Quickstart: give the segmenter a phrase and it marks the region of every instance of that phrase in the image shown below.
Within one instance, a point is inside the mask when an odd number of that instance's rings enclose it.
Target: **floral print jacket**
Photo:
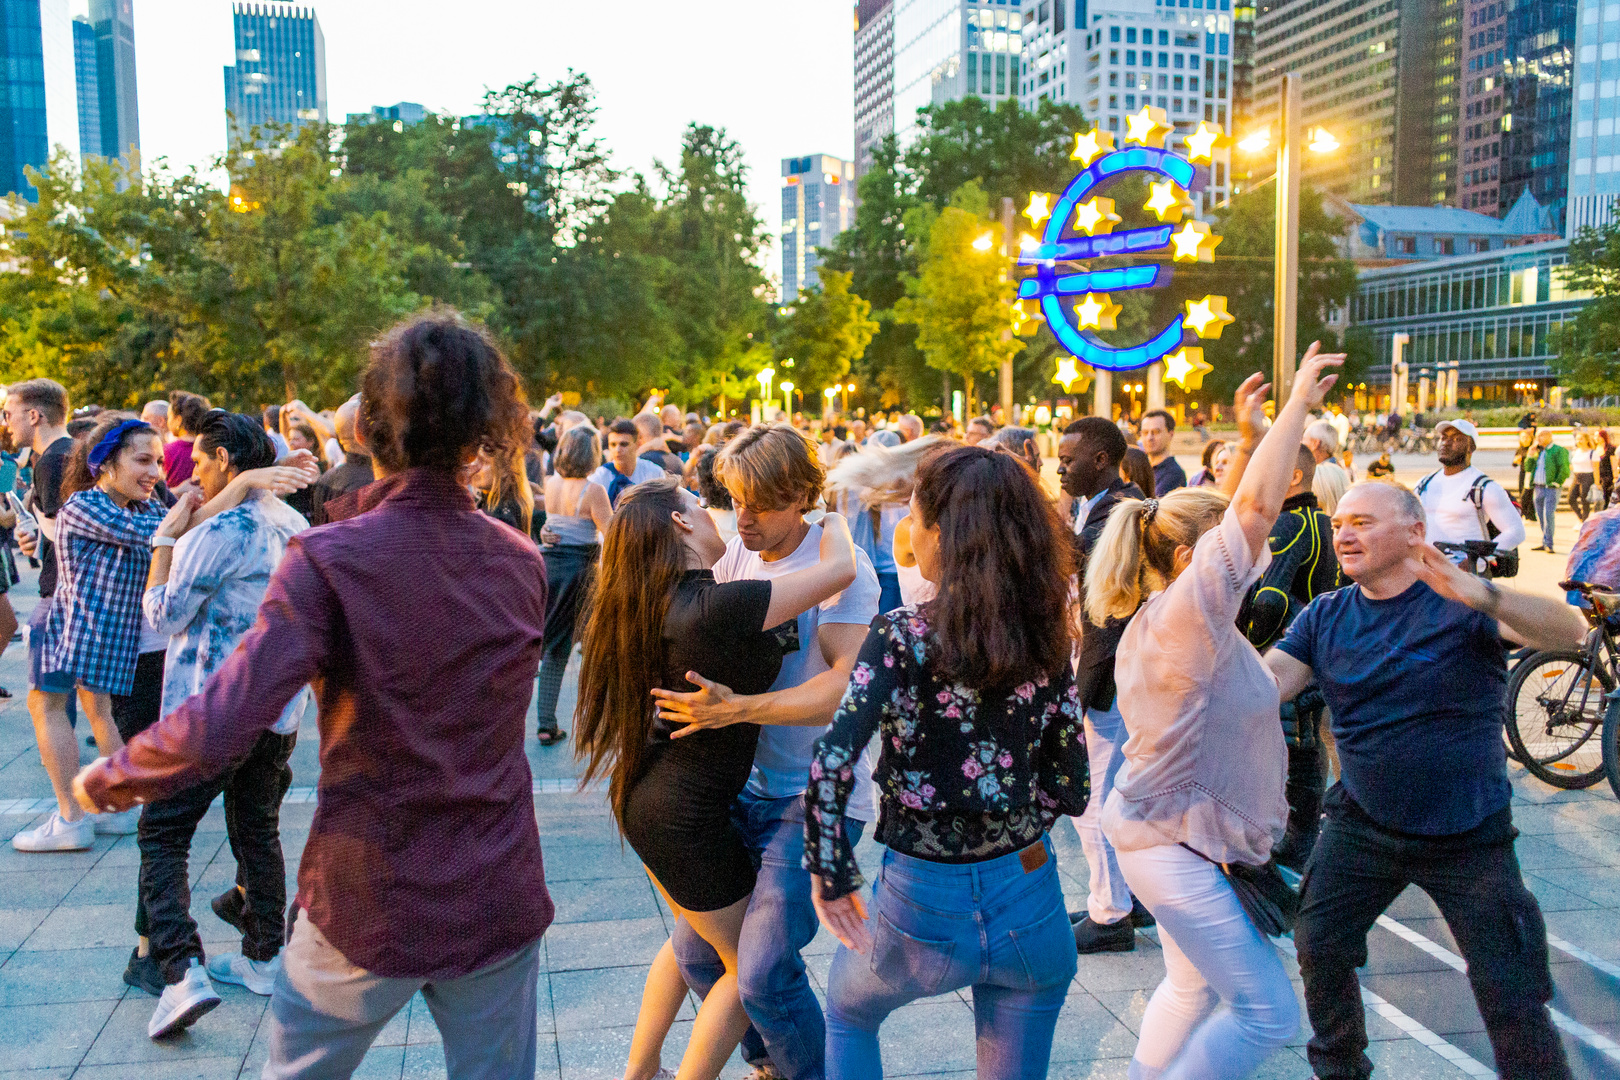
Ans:
[[[807,793],[805,868],[822,876],[827,899],[849,894],[862,883],[842,816],[856,781],[855,762],[875,731],[881,734],[876,778],[882,801],[877,838],[891,849],[936,862],[978,862],[1019,850],[1040,839],[1057,815],[1080,815],[1088,801],[1089,779],[1079,700],[1071,669],[1066,665],[1055,677],[1026,682],[988,701],[972,688],[943,680],[932,668],[926,607],[909,606],[878,617],[868,635],[830,730],[815,746]]]

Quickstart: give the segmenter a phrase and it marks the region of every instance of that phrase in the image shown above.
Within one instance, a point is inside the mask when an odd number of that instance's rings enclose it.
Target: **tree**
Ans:
[[[992,212],[998,215],[1002,197],[1011,197],[1019,211],[1026,207],[1031,191],[1059,191],[1078,170],[1071,159],[1075,134],[1089,128],[1079,107],[1042,100],[1036,110],[1025,110],[1011,97],[994,107],[975,95],[919,110],[919,132],[903,156],[907,170],[914,176],[917,197],[941,208],[963,184],[976,180],[987,195]]]
[[[792,378],[810,401],[821,389],[841,382],[850,369],[852,361],[863,353],[879,328],[878,323],[870,318],[871,304],[850,290],[852,275],[823,267],[818,268],[820,287],[801,291],[790,311],[780,322],[775,337],[776,354],[794,359]]]
[[[1584,227],[1568,245],[1568,263],[1563,270],[1564,284],[1568,290],[1590,292],[1592,299],[1580,309],[1574,320],[1564,323],[1557,338],[1558,353],[1552,365],[1571,394],[1578,397],[1597,397],[1620,394],[1620,352],[1613,344],[1620,340],[1620,222],[1612,221],[1600,228]]]
[[[895,306],[895,318],[918,326],[917,344],[931,368],[963,377],[969,409],[974,403],[974,375],[997,367],[1024,347],[1019,340],[1002,341],[1016,287],[1007,280],[1008,260],[991,245],[982,245],[985,237],[995,238],[991,225],[982,213],[987,201],[978,184],[970,182],[954,195],[951,202],[927,224],[927,247],[917,274],[903,277],[906,294]]]

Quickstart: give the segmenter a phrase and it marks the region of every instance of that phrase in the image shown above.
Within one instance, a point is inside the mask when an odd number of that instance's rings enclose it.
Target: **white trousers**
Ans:
[[[1113,789],[1116,775],[1123,761],[1122,746],[1127,737],[1117,704],[1108,710],[1086,709],[1084,727],[1089,762],[1090,796],[1085,812],[1073,820],[1089,867],[1088,914],[1098,924],[1113,923],[1128,916],[1132,906],[1131,892],[1123,877],[1113,846],[1103,834],[1100,823],[1104,804]]]

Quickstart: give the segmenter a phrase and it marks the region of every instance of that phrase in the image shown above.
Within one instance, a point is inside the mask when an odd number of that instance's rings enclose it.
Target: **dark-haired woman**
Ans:
[[[325,465],[321,442],[313,426],[304,420],[289,424],[286,439],[290,452],[305,451],[316,459],[318,468],[324,472]],[[291,492],[283,497],[285,502],[308,521],[312,519],[314,507],[314,491],[312,486]]]
[[[587,782],[606,775],[614,816],[672,910],[717,951],[726,969],[699,1009],[679,1075],[685,1080],[716,1078],[749,1026],[737,985],[737,942],[755,880],[755,867],[731,816],[732,805],[748,780],[758,737],[758,725],[739,724],[680,737],[680,724],[657,718],[650,707],[653,688],[691,691],[690,672],[744,694],[767,692],[782,666],[782,647],[774,630],[853,583],[857,564],[847,526],[837,514],[824,519],[819,564],[775,579],[716,583],[711,567],[727,550],[707,512],[672,477],[636,485],[622,495],[604,539],[602,563],[587,629],[575,727]],[[659,1072],[661,1046],[687,992],[667,940],[649,971],[625,1080],[650,1080]]]
[[[481,511],[505,523],[538,543],[546,518],[543,499],[538,508],[527,474],[523,452],[518,449],[499,454],[481,450],[474,465],[472,486],[476,503]]]
[[[126,414],[108,413],[75,446],[67,464],[61,490],[65,498],[57,519],[58,584],[41,627],[40,676],[56,673],[73,681],[102,755],[114,754],[125,745],[113,719],[111,695],[129,695],[134,688],[141,637],[141,598],[151,557],[151,541],[161,524],[180,515],[152,496],[162,478],[161,443],[151,426]],[[59,811],[36,829],[16,834],[12,846],[29,852],[90,848],[95,832],[133,833],[138,813],[94,819],[81,815],[70,786],[78,763],[77,746],[66,716],[67,693],[40,692],[34,719],[43,757],[58,793]],[[286,480],[279,469],[239,481],[236,487],[196,511],[206,518],[236,503],[253,484]]]
[[[1133,483],[1144,492],[1154,492],[1154,476],[1151,460],[1145,452],[1133,445],[1128,448],[1120,466],[1120,476],[1128,483]]]
[[[542,562],[532,542],[477,511],[460,477],[482,447],[505,451],[532,439],[518,377],[487,336],[448,311],[406,320],[376,342],[362,382],[366,443],[380,479],[368,488],[368,511],[295,537],[271,581],[257,622],[202,690],[110,758],[86,769],[74,786],[80,805],[113,810],[174,794],[244,758],[306,683],[316,687],[322,760],[317,811],[300,868],[297,912],[267,1016],[270,1077],[349,1076],[380,1030],[420,990],[434,1013],[451,1076],[532,1076],[536,1064],[538,946],[554,912],[544,879],[524,736],[543,634],[545,586]]]
[[[556,705],[584,606],[596,578],[596,563],[600,553],[599,534],[605,532],[613,515],[605,488],[587,479],[601,463],[601,452],[595,430],[586,425],[568,428],[560,437],[553,458],[553,475],[547,478],[544,494],[549,511],[541,551],[547,570],[548,600],[543,657],[538,679],[537,738],[541,745],[552,745],[567,738],[556,717]]]
[[[194,439],[211,407],[207,397],[183,391],[174,391],[170,394],[167,424],[171,438],[161,448],[163,477],[169,488],[174,489],[191,477],[193,468],[192,453]]]
[[[1076,968],[1076,956],[1048,830],[1057,815],[1079,815],[1087,804],[1087,760],[1078,697],[1070,665],[1069,578],[1073,548],[1056,510],[1027,468],[1008,455],[965,446],[922,461],[911,500],[911,544],[923,576],[939,588],[934,600],[878,616],[829,732],[818,743],[810,774],[804,859],[816,875],[814,902],[823,923],[842,943],[828,976],[826,1066],[829,1079],[881,1077],[878,1028],[889,1013],[915,999],[973,987],[980,1078],[1044,1077],[1056,1019]],[[843,823],[858,756],[875,733],[881,748],[875,776],[883,800],[877,840],[886,846],[869,922],[858,891],[862,881]]]

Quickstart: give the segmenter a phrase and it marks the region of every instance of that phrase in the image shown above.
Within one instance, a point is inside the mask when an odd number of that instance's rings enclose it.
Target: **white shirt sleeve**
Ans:
[[[1522,516],[1514,506],[1508,493],[1499,483],[1492,482],[1484,486],[1483,499],[1486,515],[1500,532],[1496,540],[1498,551],[1515,550],[1527,537]]]

